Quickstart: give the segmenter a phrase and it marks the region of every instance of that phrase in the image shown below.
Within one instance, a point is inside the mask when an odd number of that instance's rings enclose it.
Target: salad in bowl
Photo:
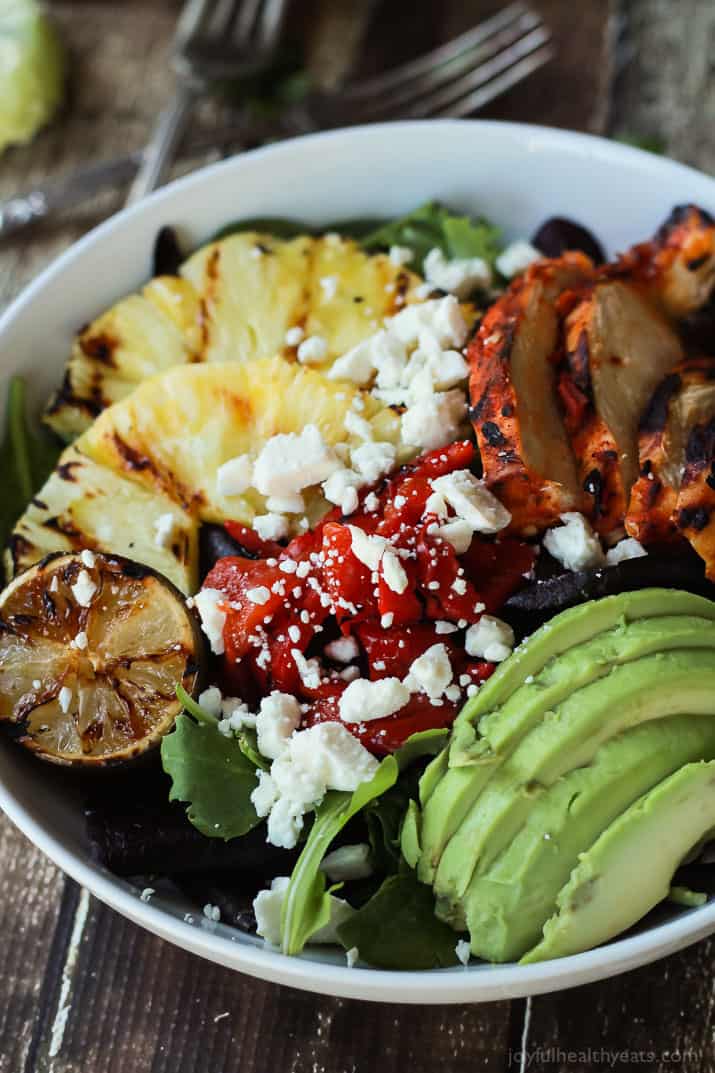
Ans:
[[[289,956],[317,943],[341,947],[348,965],[418,971],[483,961],[529,963],[587,951],[625,932],[666,899],[697,906],[709,896],[692,886],[686,866],[702,858],[715,825],[715,221],[697,204],[678,205],[652,236],[609,262],[597,237],[570,218],[551,217],[530,236],[505,244],[493,223],[433,200],[394,220],[348,220],[319,227],[284,218],[238,220],[192,252],[165,226],[156,237],[153,278],[80,329],[39,430],[26,425],[23,382],[10,386],[6,439],[6,587],[0,597],[0,718],[9,737],[33,755],[37,781],[59,767],[83,797],[89,842],[103,866],[136,882],[146,901],[161,882],[189,893],[199,915],[253,932]]]

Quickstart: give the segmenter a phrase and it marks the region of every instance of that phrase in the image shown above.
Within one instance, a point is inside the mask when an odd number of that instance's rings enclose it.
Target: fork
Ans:
[[[285,114],[285,123],[290,128],[306,131],[385,120],[431,117],[465,117],[480,109],[546,63],[554,54],[550,32],[539,15],[522,2],[511,4],[495,15],[448,42],[415,59],[375,77],[333,93],[314,93],[298,106],[292,106]]]
[[[419,57],[374,78],[345,87],[337,93],[312,93],[303,104],[290,106],[279,121],[279,129],[263,130],[264,138],[279,133],[285,136],[311,130],[390,118],[412,118],[423,116],[463,117],[483,107],[547,62],[554,55],[548,28],[526,4],[517,1],[465,33]],[[136,170],[136,160],[129,156],[91,166],[0,204],[0,238],[52,213],[81,203],[99,190],[124,180]],[[226,63],[223,50],[216,62]]]
[[[160,116],[142,156],[139,168],[130,188],[126,203],[133,204],[158,187],[164,179],[197,99],[211,84],[223,79],[250,76],[267,67],[274,57],[280,38],[287,6],[286,0],[188,0],[178,23],[173,46],[172,64],[177,81],[177,85],[173,100]]]

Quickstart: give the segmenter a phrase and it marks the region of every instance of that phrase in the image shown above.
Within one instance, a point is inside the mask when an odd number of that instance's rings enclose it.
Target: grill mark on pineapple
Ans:
[[[164,471],[160,469],[154,460],[130,445],[116,431],[111,434],[113,444],[123,469],[136,474],[145,474],[171,498],[187,510],[205,505],[206,501],[204,493],[200,490],[192,494],[188,492],[181,482],[168,470]]]
[[[210,310],[211,304],[215,302],[217,289],[219,282],[219,265],[221,258],[221,245],[215,245],[211,251],[206,261],[205,272],[205,278],[206,282],[204,292],[199,299],[199,310],[200,344],[199,353],[191,360],[205,361],[211,340],[211,317]]]
[[[81,335],[78,340],[79,347],[85,356],[109,368],[117,368],[114,351],[120,346],[119,340],[107,332],[100,332],[95,335]]]
[[[51,417],[61,414],[63,410],[75,408],[92,419],[96,418],[105,407],[104,401],[97,399],[95,387],[91,388],[89,395],[80,395],[75,392],[72,383],[72,370],[70,366],[66,371],[61,385],[53,397],[46,411],[46,416]]]

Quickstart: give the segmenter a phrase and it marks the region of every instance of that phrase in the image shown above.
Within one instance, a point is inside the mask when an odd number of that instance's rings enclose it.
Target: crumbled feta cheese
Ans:
[[[483,614],[478,623],[469,627],[465,636],[465,648],[469,656],[486,660],[490,662],[502,662],[510,655],[514,645],[514,632],[508,624],[495,617]]]
[[[317,425],[307,424],[300,434],[290,433],[277,434],[267,441],[259,454],[254,466],[254,486],[264,496],[279,496],[292,495],[312,485],[318,484],[327,479],[341,465],[335,453],[324,441]]]
[[[199,695],[198,700],[199,706],[210,715],[216,718],[222,713],[222,695],[219,689],[215,686],[210,686]]]
[[[281,946],[281,920],[283,903],[291,880],[286,875],[273,878],[270,890],[264,890],[259,892],[253,902],[253,911],[256,919],[257,933],[270,944],[277,947]],[[330,917],[328,924],[312,934],[309,940],[311,944],[339,944],[338,929],[354,912],[351,906],[342,899],[329,895]]]
[[[279,564],[279,569],[283,572],[290,575],[295,573],[297,569],[297,561],[290,559],[284,559]]]
[[[90,606],[93,598],[97,591],[97,586],[86,570],[81,570],[78,575],[76,582],[71,586],[71,590],[78,605],[85,608]]]
[[[409,406],[402,415],[401,420],[402,437],[405,442],[425,450],[431,450],[449,443],[456,439],[467,412],[466,396],[460,389],[454,389],[449,391],[437,393],[419,399]]]
[[[324,651],[328,657],[336,662],[346,664],[357,658],[359,654],[359,647],[356,639],[352,636],[347,636],[338,638],[326,645]]]
[[[388,629],[393,626],[394,618],[394,612],[389,612],[381,615],[381,625],[384,629]]]
[[[261,818],[265,818],[270,812],[278,798],[279,792],[269,772],[262,769],[257,769],[256,773],[258,780],[258,786],[251,792],[250,799],[255,809],[257,815]]]
[[[373,377],[374,367],[369,339],[361,342],[345,354],[338,358],[327,372],[328,379],[335,380],[348,380],[360,386],[367,385]]]
[[[383,554],[381,562],[383,578],[388,588],[392,591],[398,594],[402,594],[408,586],[408,578],[396,552],[388,548]]]
[[[266,501],[266,505],[268,512],[277,514],[290,513],[303,513],[305,510],[305,502],[303,496],[299,493],[295,493],[291,495],[279,496],[269,496]]]
[[[203,588],[193,599],[193,605],[198,610],[201,621],[201,626],[210,643],[211,651],[218,656],[224,653],[224,646],[223,631],[226,619],[226,612],[220,608],[225,602],[225,596],[221,591],[213,588]]]
[[[465,966],[469,963],[471,955],[471,950],[469,941],[464,939],[460,939],[455,946],[455,953],[459,961]]]
[[[396,452],[395,448],[391,443],[367,441],[351,451],[352,466],[360,475],[366,484],[373,484],[392,469],[395,464]]]
[[[338,277],[333,275],[322,277],[319,282],[322,290],[324,299],[328,301],[332,300],[336,295],[338,287]]]
[[[412,689],[426,693],[431,698],[440,698],[452,681],[452,669],[447,650],[443,643],[438,643],[430,647],[420,656],[412,662],[405,684]]]
[[[221,917],[221,912],[219,906],[208,903],[203,906],[203,914],[205,918],[213,922],[218,922]]]
[[[394,245],[389,248],[389,259],[392,265],[399,268],[407,265],[414,258],[414,252],[411,248],[404,246]]]
[[[306,659],[303,653],[298,648],[293,648],[290,653],[296,664],[302,682],[305,687],[309,689],[317,689],[320,684],[321,672],[320,663],[316,658]]]
[[[140,896],[140,900],[147,903],[151,900],[152,896],[156,893],[155,889],[150,887],[145,887],[141,892]]]
[[[325,359],[328,349],[326,340],[323,337],[315,335],[307,338],[300,343],[297,350],[297,355],[298,361],[302,364],[307,364],[320,363]]]
[[[350,881],[369,877],[373,872],[370,846],[366,843],[342,845],[326,855],[320,864],[320,868],[333,883]]]
[[[384,538],[377,535],[369,535],[363,529],[349,524],[347,527],[351,536],[351,548],[353,555],[373,572],[378,570],[381,560],[388,547],[388,541]]]
[[[358,947],[354,946],[346,951],[346,964],[349,969],[353,968],[359,959],[359,951]]]
[[[407,345],[418,343],[426,331],[432,333],[442,347],[452,347],[461,348],[466,340],[468,329],[458,302],[453,295],[446,297],[408,306],[389,321],[388,328],[390,335]]]
[[[510,278],[524,271],[529,265],[543,256],[540,251],[525,240],[517,240],[508,245],[496,259],[496,268],[505,278]]]
[[[457,632],[458,628],[456,624],[447,621],[439,620],[435,622],[435,633],[438,635],[445,635]]]
[[[66,686],[62,686],[58,695],[58,701],[61,711],[65,714],[67,714],[72,703],[73,697],[72,690]]]
[[[347,516],[355,512],[359,504],[359,497],[356,489],[352,487],[346,489],[341,502],[340,505],[343,516]]]
[[[301,343],[305,335],[304,329],[299,326],[295,326],[288,329],[285,334],[284,340],[286,345],[290,347],[296,347]]]
[[[474,531],[470,523],[461,518],[456,518],[437,528],[437,535],[450,544],[458,555],[466,553],[470,546],[474,535]]]
[[[606,552],[606,563],[609,565],[615,565],[623,561],[646,556],[648,554],[646,550],[638,540],[634,538],[627,538],[622,540]]]
[[[372,429],[369,423],[352,409],[347,411],[344,421],[344,426],[347,432],[355,436],[364,441],[372,441]]]
[[[275,541],[283,539],[289,535],[289,525],[287,520],[283,515],[270,512],[263,515],[258,515],[254,517],[252,527],[262,540],[271,540]]]
[[[437,493],[433,492],[427,499],[425,504],[424,515],[435,515],[442,520],[448,518],[448,507],[443,497]]]
[[[341,719],[348,723],[361,723],[389,716],[407,704],[410,696],[408,688],[396,677],[389,677],[374,681],[358,679],[351,683],[340,696],[339,709]]]
[[[377,496],[374,492],[370,492],[364,499],[364,507],[367,512],[372,513],[378,509],[379,505],[379,500]]]
[[[323,493],[329,502],[342,506],[351,491],[355,491],[357,497],[356,489],[363,483],[361,477],[351,469],[340,467],[322,484]],[[344,513],[352,513],[352,511],[344,511]]]
[[[173,541],[178,522],[176,518],[170,511],[158,517],[154,522],[154,541],[156,546],[164,548],[170,547]]]
[[[90,549],[83,549],[80,555],[80,558],[84,566],[90,569],[94,568],[96,564],[96,556]]]
[[[243,494],[251,485],[253,478],[253,462],[249,455],[244,454],[228,460],[218,468],[216,478],[216,485],[218,496],[234,496]]]
[[[606,560],[599,540],[585,517],[578,512],[567,512],[561,515],[562,526],[548,530],[543,539],[543,545],[552,556],[569,570],[575,571],[604,565]]]
[[[448,261],[440,248],[432,248],[424,259],[423,269],[427,281],[442,290],[456,295],[461,298],[466,298],[477,288],[487,289],[491,286],[492,276],[489,264],[480,257],[462,258]]]
[[[407,350],[405,344],[392,336],[388,331],[383,329],[377,332],[370,340],[370,353],[373,366],[377,373],[376,383],[379,388],[386,389],[396,388],[401,384],[407,364]]]
[[[79,631],[75,637],[70,643],[70,647],[79,650],[86,650],[88,646],[88,639],[85,631]]]
[[[262,605],[268,602],[270,599],[271,594],[269,589],[265,586],[257,586],[251,588],[246,591],[246,598],[251,602],[258,605]]]
[[[432,488],[441,495],[455,512],[458,518],[467,522],[474,531],[491,534],[495,533],[506,527],[511,519],[510,513],[486,487],[483,482],[479,480],[468,470],[459,470],[430,481]]]
[[[259,752],[268,759],[275,760],[287,750],[289,738],[301,723],[301,713],[299,704],[295,696],[275,691],[262,700],[256,719],[257,741]]]

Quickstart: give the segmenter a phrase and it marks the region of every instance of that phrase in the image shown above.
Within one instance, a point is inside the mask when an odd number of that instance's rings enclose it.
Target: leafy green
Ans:
[[[254,231],[270,235],[280,239],[287,240],[303,235],[314,236],[334,232],[342,236],[360,241],[364,235],[374,230],[382,222],[373,218],[353,218],[335,222],[318,228],[303,221],[291,218],[277,217],[255,217],[234,221],[224,226],[213,236],[211,241],[216,241],[237,233],[248,231]]]
[[[410,868],[416,868],[421,855],[420,840],[420,810],[416,801],[412,798],[408,804],[408,808],[402,823],[400,835],[400,845],[404,859]]]
[[[281,932],[283,952],[290,955],[298,954],[316,931],[327,925],[330,919],[330,904],[324,874],[319,867],[331,843],[351,818],[394,785],[398,774],[398,767],[394,757],[388,756],[383,760],[372,778],[362,784],[352,793],[345,791],[329,791],[316,811],[312,828],[299,858],[293,870],[282,908]]]
[[[172,732],[163,738],[161,745],[161,757],[164,770],[173,780],[169,799],[188,803],[187,815],[191,823],[207,837],[229,839],[243,835],[261,822],[250,799],[251,794],[258,784],[255,765],[244,753],[239,742],[218,732],[216,721],[181,690],[180,698],[188,714],[180,714]]]
[[[25,381],[16,375],[10,381],[6,406],[6,421],[4,438],[0,447],[0,466],[3,476],[3,492],[0,504],[0,541],[4,544],[8,538],[14,525],[32,497],[42,486],[57,462],[61,448],[41,431],[30,431],[27,418],[26,393]]]
[[[384,225],[362,238],[361,243],[366,250],[388,249],[394,245],[404,246],[412,249],[414,256],[409,266],[420,273],[426,254],[433,248],[439,248],[448,259],[475,257],[481,257],[492,265],[499,252],[499,231],[483,219],[455,215],[438,202],[430,201],[407,215]]]
[[[361,959],[378,968],[398,970],[419,970],[446,967],[457,963],[455,949],[458,936],[448,925],[438,920],[434,913],[434,898],[430,888],[418,882],[413,873],[389,876],[374,896],[347,920],[338,926],[338,935],[346,949],[357,947]]]
[[[216,727],[217,723],[217,719],[211,714],[201,707],[188,693],[180,683],[176,687],[176,694],[184,709],[187,712],[200,724]]]
[[[638,134],[624,133],[615,137],[615,140],[623,144],[629,145],[658,155],[664,155],[666,152],[666,143],[659,135]]]
[[[708,901],[707,893],[695,891],[686,886],[681,885],[677,885],[670,888],[668,896],[669,901],[685,907],[698,907],[703,905]]]
[[[450,728],[433,728],[413,733],[394,754],[401,772],[405,770],[418,759],[427,756],[433,757],[438,754],[446,743],[450,733]]]
[[[242,752],[255,768],[259,768],[266,771],[270,770],[271,762],[264,757],[258,750],[257,743],[257,735],[256,731],[249,728],[244,728],[237,734],[237,739]]]

